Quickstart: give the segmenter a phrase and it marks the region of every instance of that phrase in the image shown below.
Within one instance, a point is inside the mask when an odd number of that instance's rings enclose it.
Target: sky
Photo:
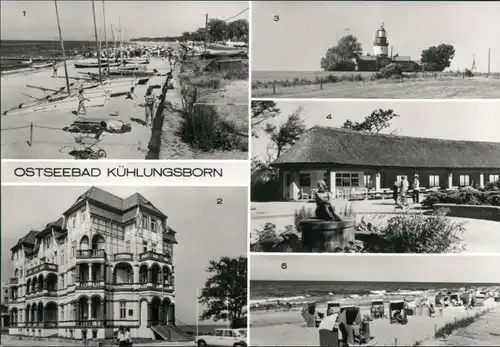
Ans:
[[[492,265],[500,263],[500,256],[489,256],[421,255],[371,255],[365,256],[307,255],[284,255],[279,254],[269,255],[258,255],[252,254],[250,261],[250,272],[251,280],[299,281],[303,280],[316,281],[410,282],[443,282],[466,283],[498,283],[500,278],[500,268]],[[286,269],[282,269],[283,262],[287,265]]]
[[[375,100],[349,100],[321,101],[275,101],[281,112],[280,116],[271,119],[268,123],[276,125],[284,123],[290,114],[302,106],[301,116],[307,128],[317,125],[339,127],[348,119],[354,122],[361,121],[375,109],[391,109],[400,116],[391,121],[390,127],[381,133],[389,133],[394,131],[396,135],[458,140],[500,142],[500,119],[498,110],[500,109],[500,100],[484,101],[479,102],[475,101],[428,101],[424,102],[418,101],[389,100],[385,101]],[[266,160],[268,159],[268,146],[270,142],[266,135],[260,130],[258,138],[252,138],[251,149],[251,155]],[[331,113],[331,119],[326,118]]]
[[[364,52],[373,54],[373,42],[376,30],[385,22],[389,45],[394,47],[394,52],[402,56],[409,56],[414,60],[420,60],[422,50],[441,43],[451,44],[455,47],[456,53],[450,68],[454,70],[458,69],[471,68],[474,53],[478,72],[487,72],[488,48],[491,48],[491,72],[500,72],[500,2],[493,1],[485,2],[392,1],[326,2],[298,1],[257,1],[252,3],[252,71],[320,71],[320,61],[328,49],[336,45],[341,36],[348,34],[356,36],[361,44]],[[279,16],[279,21],[274,21],[274,16]]]
[[[124,198],[138,192],[153,203],[158,208],[168,216],[167,223],[177,232],[176,237],[179,244],[174,246],[174,264],[176,272],[176,318],[188,324],[196,324],[196,315],[197,297],[203,287],[208,274],[206,270],[210,260],[217,260],[224,256],[236,257],[247,254],[248,191],[246,187],[116,187],[100,187],[120,197]],[[7,280],[13,273],[10,248],[31,229],[39,230],[49,222],[56,220],[68,208],[73,204],[79,195],[90,187],[22,187],[2,186],[1,195],[3,203],[1,207],[2,225],[2,280]],[[217,204],[217,198],[223,199],[221,204]],[[207,321],[199,324],[209,324],[213,322]],[[199,304],[199,313],[203,307]]]
[[[105,5],[106,25],[109,37],[111,41],[110,24],[117,28],[120,21],[125,41],[131,38],[146,37],[179,36],[185,31],[192,31],[205,26],[205,20],[204,13],[208,13],[210,18],[228,19],[248,7],[248,2],[226,1],[221,2],[211,1],[124,1],[106,0]],[[1,40],[50,40],[59,39],[54,1],[1,1]],[[57,1],[62,34],[64,40],[95,40],[91,1],[71,1]],[[103,27],[103,8],[102,1],[95,0],[97,30]],[[234,19],[249,19],[249,10]],[[26,11],[25,17],[22,11]]]

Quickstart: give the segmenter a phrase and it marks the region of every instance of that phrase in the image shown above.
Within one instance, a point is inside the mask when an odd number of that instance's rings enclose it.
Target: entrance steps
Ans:
[[[179,328],[172,325],[167,325],[157,324],[151,326],[152,331],[161,339],[167,341],[175,342],[179,342],[194,341],[194,337],[188,334]]]

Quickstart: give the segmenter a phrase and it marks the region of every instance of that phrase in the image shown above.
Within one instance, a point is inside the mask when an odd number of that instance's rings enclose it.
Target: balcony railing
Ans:
[[[90,249],[88,250],[78,250],[77,253],[76,258],[79,259],[99,258],[106,259],[106,253],[104,249]]]
[[[95,288],[93,289],[104,288],[105,286],[105,281],[81,281],[76,283],[78,284],[76,285],[77,289],[88,289]]]
[[[160,254],[155,252],[149,251],[147,252],[141,253],[139,256],[140,261],[151,260],[153,260],[171,264],[172,261],[170,256],[168,255]]]
[[[123,252],[121,253],[117,253],[113,255],[113,260],[116,261],[132,261],[133,259],[133,254],[128,252]]]
[[[10,284],[14,284],[14,285],[18,284],[19,280],[18,278],[10,278]]]
[[[117,289],[133,289],[134,285],[134,283],[114,283],[113,286]]]
[[[33,275],[39,272],[46,271],[58,272],[58,266],[57,264],[47,263],[43,263],[29,269],[26,271],[26,275],[29,276]]]
[[[76,324],[78,327],[90,329],[95,328],[101,328],[105,327],[106,323],[106,320],[101,319],[97,319],[83,320],[81,319],[76,321]]]

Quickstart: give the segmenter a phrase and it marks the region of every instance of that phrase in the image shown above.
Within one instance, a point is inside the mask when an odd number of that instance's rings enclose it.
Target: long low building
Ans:
[[[311,196],[319,181],[324,180],[333,194],[338,196],[346,192],[371,190],[378,192],[391,189],[396,181],[405,175],[411,183],[415,174],[419,175],[420,187],[432,189],[453,189],[470,186],[479,187],[499,179],[500,171],[500,142],[480,142],[411,137],[352,131],[329,127],[315,126],[308,131],[287,151],[274,161],[271,165],[279,169],[283,200],[298,200],[307,195]]]

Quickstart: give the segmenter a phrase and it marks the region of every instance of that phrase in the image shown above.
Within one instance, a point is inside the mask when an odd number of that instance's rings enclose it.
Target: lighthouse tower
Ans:
[[[380,28],[376,32],[376,36],[374,41],[373,44],[374,55],[377,56],[388,56],[388,46],[389,44],[387,40],[387,33],[385,29],[384,28],[384,24],[382,24]]]

